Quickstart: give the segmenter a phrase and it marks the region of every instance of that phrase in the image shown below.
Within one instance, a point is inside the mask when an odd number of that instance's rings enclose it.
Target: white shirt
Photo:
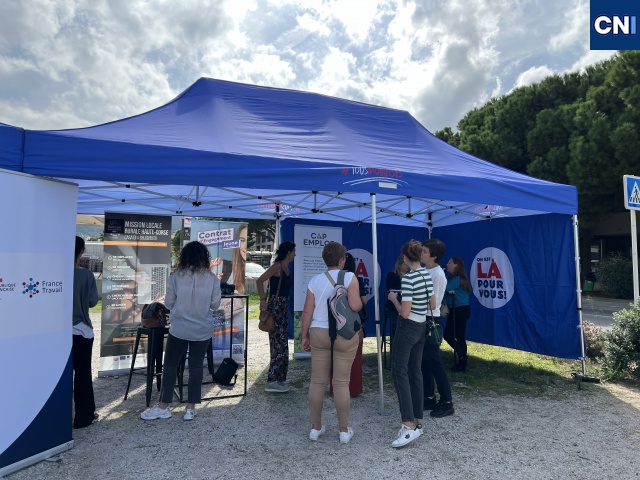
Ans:
[[[328,316],[327,301],[333,291],[333,286],[326,276],[325,271],[312,278],[308,285],[308,289],[315,296],[315,304],[310,328],[329,328],[328,321]],[[351,272],[345,272],[344,281],[345,286],[349,286],[355,275]],[[329,270],[329,272],[334,281],[337,281],[339,269]]]
[[[432,268],[425,268],[431,276],[433,284],[434,293],[436,301],[436,307],[433,311],[433,317],[440,317],[440,307],[442,303],[444,296],[446,288],[447,280],[443,270],[440,265],[436,265],[436,267]]]

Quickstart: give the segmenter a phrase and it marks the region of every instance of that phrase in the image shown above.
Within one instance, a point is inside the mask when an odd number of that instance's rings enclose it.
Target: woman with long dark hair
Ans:
[[[165,305],[171,312],[170,318],[171,322],[167,339],[162,378],[162,387],[159,404],[141,413],[141,418],[145,420],[166,419],[171,417],[169,406],[173,398],[178,366],[183,356],[189,351],[189,372],[187,401],[184,420],[192,420],[196,414],[195,404],[201,402],[201,397],[204,357],[214,329],[214,319],[212,312],[219,308],[221,301],[221,291],[219,278],[209,270],[211,259],[210,253],[206,246],[199,242],[194,241],[187,244],[182,250],[177,268],[169,277],[165,299]]]
[[[454,371],[465,372],[467,368],[467,354],[466,331],[467,322],[470,317],[469,295],[471,291],[471,286],[468,278],[463,260],[459,257],[452,257],[447,264],[447,270],[450,276],[447,283],[445,291],[445,299],[449,312],[443,336],[444,340],[453,348],[456,359],[457,359]]]
[[[272,265],[256,281],[260,302],[260,311],[267,310],[272,313],[275,321],[275,331],[269,334],[270,350],[270,361],[266,391],[274,393],[283,393],[289,391],[290,387],[286,383],[289,360],[288,337],[288,303],[289,294],[292,283],[289,265],[294,259],[296,254],[295,243],[290,241],[286,241],[281,243],[276,252],[276,256]],[[264,290],[264,283],[269,279],[269,298],[267,299]]]
[[[234,249],[232,255],[232,276],[230,279],[235,287],[235,291],[241,294],[245,294],[245,271],[247,248],[248,224],[244,224],[238,228],[236,239],[239,241],[239,247]]]

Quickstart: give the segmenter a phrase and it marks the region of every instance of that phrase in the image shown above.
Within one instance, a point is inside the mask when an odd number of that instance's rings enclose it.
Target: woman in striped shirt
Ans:
[[[429,306],[435,310],[435,300],[431,276],[421,265],[422,244],[418,241],[412,240],[402,247],[403,258],[410,270],[402,278],[402,303],[398,302],[396,291],[389,293],[388,299],[393,303],[399,314],[398,321],[392,347],[391,364],[393,378],[399,402],[402,423],[397,439],[393,441],[391,446],[395,448],[403,447],[417,438],[422,434],[423,401],[423,382],[421,368],[422,355],[426,337],[426,318]]]

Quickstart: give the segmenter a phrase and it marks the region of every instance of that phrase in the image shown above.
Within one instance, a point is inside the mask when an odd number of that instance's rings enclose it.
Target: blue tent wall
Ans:
[[[434,229],[433,238],[439,238],[447,244],[447,251],[440,264],[444,267],[451,256],[463,257],[468,273],[476,254],[484,248],[493,247],[505,251],[513,268],[514,278],[513,296],[505,306],[495,309],[482,307],[472,292],[470,302],[472,313],[467,330],[469,340],[562,358],[579,359],[580,346],[577,309],[573,235],[571,217],[566,215],[549,214],[516,218],[474,222]],[[429,236],[426,229],[384,225],[378,225],[378,260],[381,268],[380,301],[380,316],[384,315],[384,277],[391,270],[403,244],[410,239],[424,240]],[[294,224],[335,226],[342,228],[343,243],[348,249],[361,248],[372,251],[371,224],[310,221],[294,219],[282,223],[282,240],[294,239]],[[370,320],[366,327],[367,335],[375,336],[375,324]],[[373,299],[367,303],[370,319],[374,318]],[[293,327],[291,323],[289,336],[293,336]]]
[[[467,327],[469,340],[563,358],[579,359],[581,353],[579,335],[576,291],[575,260],[572,219],[565,215],[548,214],[510,219],[502,219],[464,224],[436,229],[436,236],[447,242],[447,253],[441,264],[445,264],[452,255],[463,258],[469,275],[476,254],[485,247],[496,247],[507,254],[513,268],[514,278],[514,290],[512,299],[503,307],[496,309],[483,308],[474,295],[470,294],[472,315]]]
[[[23,137],[24,133],[23,129],[0,123],[0,169],[4,169],[16,171],[21,171],[22,167]]]

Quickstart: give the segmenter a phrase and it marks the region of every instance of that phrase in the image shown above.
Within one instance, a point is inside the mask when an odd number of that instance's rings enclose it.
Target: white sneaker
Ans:
[[[352,438],[354,434],[353,428],[349,427],[347,432],[340,432],[340,443],[344,444],[349,443],[349,442]]]
[[[412,429],[403,424],[401,428],[398,433],[398,438],[392,442],[391,446],[394,448],[399,448],[404,446],[408,444],[419,437],[420,437],[421,433],[418,429]]]
[[[318,440],[319,436],[323,435],[325,432],[325,426],[323,425],[320,430],[317,430],[312,428],[309,434],[309,439],[313,441],[314,441]]]
[[[186,421],[194,420],[193,419],[197,414],[197,412],[195,408],[192,409],[188,408],[185,411],[183,419]]]
[[[168,407],[164,409],[160,408],[158,404],[153,407],[141,413],[140,416],[143,420],[154,420],[159,418],[162,419],[167,419],[172,416],[171,412]]]

